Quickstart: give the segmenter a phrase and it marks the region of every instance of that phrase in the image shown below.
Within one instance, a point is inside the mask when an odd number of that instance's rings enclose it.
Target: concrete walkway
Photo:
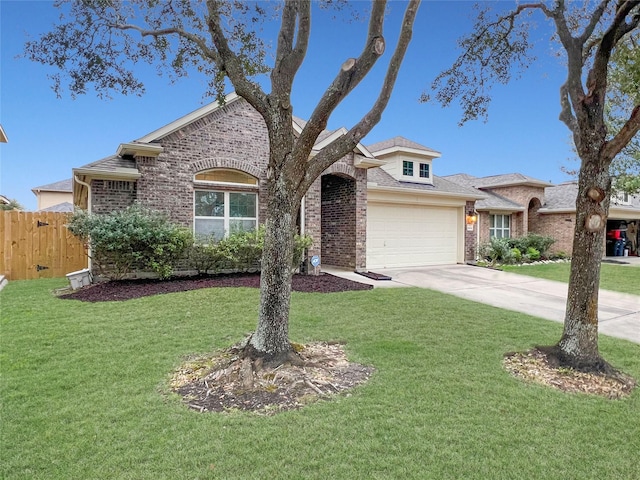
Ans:
[[[391,276],[392,280],[375,281],[353,272],[330,268],[323,268],[324,272],[380,287],[418,287],[436,290],[470,300],[559,322],[564,321],[568,285],[563,283],[485,268],[466,265],[439,266],[397,269],[380,269],[375,272]],[[633,295],[601,290],[599,297],[599,333],[640,343],[640,295]],[[640,290],[640,268],[638,268],[638,284]]]

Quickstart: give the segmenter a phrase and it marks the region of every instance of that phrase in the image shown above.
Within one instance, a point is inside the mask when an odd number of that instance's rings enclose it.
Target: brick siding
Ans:
[[[144,205],[167,214],[171,221],[188,228],[193,228],[194,174],[212,168],[227,168],[239,170],[258,178],[258,186],[249,190],[257,191],[259,200],[258,222],[263,224],[267,205],[266,168],[269,158],[268,134],[264,120],[245,100],[239,99],[225,105],[206,116],[159,140],[164,150],[157,158],[147,157],[136,157],[136,166],[142,176],[129,190],[110,189],[106,187],[107,182],[94,180],[92,184],[92,211],[102,213],[125,207],[136,201]],[[322,179],[316,180],[305,196],[305,232],[313,237],[314,243],[308,251],[309,255],[328,255],[322,263],[348,266],[352,268],[364,268],[366,259],[366,170],[355,168],[352,153],[329,168],[324,174],[334,174],[350,178],[354,188],[349,191],[352,198],[349,202],[349,226],[340,234],[351,238],[332,256],[330,247],[322,248]],[[351,249],[349,262],[334,263],[334,259],[347,257],[346,244]]]
[[[477,257],[477,234],[479,226],[479,221],[477,221],[472,230],[468,230],[466,223],[466,212],[474,210],[475,206],[475,201],[467,201],[465,207],[465,241],[464,245],[465,251],[465,261],[474,261]]]

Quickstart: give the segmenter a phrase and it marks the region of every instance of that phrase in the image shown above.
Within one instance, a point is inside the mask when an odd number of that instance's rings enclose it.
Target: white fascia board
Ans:
[[[492,214],[507,214],[515,212],[523,212],[526,210],[524,207],[502,208],[477,208],[476,206],[476,211],[480,212],[484,212]]]
[[[399,152],[404,153],[415,155],[432,159],[441,157],[441,153],[436,151],[430,150],[424,150],[405,147],[394,146],[375,152],[375,156],[378,157],[394,154]]]
[[[116,152],[117,155],[120,156],[131,155],[136,156],[157,157],[163,151],[163,147],[159,145],[155,144],[135,143],[124,143],[120,144]]]
[[[216,101],[202,107],[144,136],[137,140],[137,142],[144,143],[148,143],[173,133],[187,125],[208,115],[222,106],[219,102]],[[228,94],[225,98],[225,105],[230,103],[241,97],[239,97],[235,92]]]
[[[569,207],[565,208],[552,209],[546,208],[540,208],[537,213],[544,214],[558,214],[571,213],[575,213],[576,209],[574,208]]]
[[[112,169],[99,169],[81,168],[73,169],[72,171],[74,175],[83,176],[87,179],[98,178],[98,179],[117,180],[135,180],[141,177],[141,173],[135,168],[130,168],[119,167]]]
[[[484,197],[475,196],[462,193],[446,192],[435,190],[430,190],[414,189],[398,187],[379,186],[376,182],[369,182],[367,185],[367,191],[393,193],[404,195],[435,196],[468,200],[473,201],[483,199]]]
[[[358,168],[367,168],[365,169],[372,168],[381,167],[387,163],[387,161],[379,159],[359,156],[355,156],[354,161],[354,166]]]

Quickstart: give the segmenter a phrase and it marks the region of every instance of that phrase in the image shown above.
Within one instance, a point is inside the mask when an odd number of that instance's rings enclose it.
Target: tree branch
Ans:
[[[303,181],[297,190],[301,198],[314,180],[327,168],[335,162],[335,157],[340,158],[352,151],[355,147],[371,130],[379,121],[383,112],[389,101],[403,59],[412,36],[414,22],[421,0],[411,0],[406,9],[397,45],[389,64],[378,98],[370,110],[343,136],[335,140],[308,162],[308,167]]]
[[[631,114],[630,117],[625,124],[618,132],[615,137],[606,143],[603,149],[602,156],[608,161],[613,159],[634,137],[640,130],[640,105],[636,105]]]
[[[561,112],[558,118],[568,127],[570,131],[574,133],[576,132],[577,122],[572,110],[571,105],[568,86],[566,82],[560,87],[560,94]]]
[[[107,27],[123,31],[132,30],[139,32],[142,37],[151,36],[155,38],[172,35],[174,34],[184,38],[196,44],[202,53],[204,57],[207,57],[217,63],[219,60],[219,56],[215,50],[211,50],[203,39],[196,35],[177,28],[169,28],[154,30],[150,30],[131,24],[121,24],[107,23]]]
[[[327,89],[321,98],[296,142],[296,148],[310,149],[318,136],[325,128],[329,117],[337,106],[359,83],[367,74],[384,51],[385,44],[382,33],[386,4],[386,0],[374,0],[370,19],[366,44],[358,59],[350,59],[343,63],[342,67],[332,83]]]
[[[267,97],[259,85],[249,81],[244,71],[241,58],[232,50],[221,26],[220,7],[218,0],[207,0],[208,15],[207,24],[214,44],[217,50],[219,57],[217,64],[220,71],[224,71],[234,87],[237,94],[247,100],[267,121],[268,117],[268,108]]]
[[[310,2],[307,0],[301,0],[294,2],[287,2],[283,8],[281,29],[278,36],[278,43],[275,64],[271,76],[272,84],[276,83],[280,83],[283,78],[291,79],[285,93],[290,94],[292,82],[305,57],[308,45],[310,30]],[[296,42],[295,47],[293,43],[294,36],[296,36]],[[297,34],[296,33],[296,21],[298,25]]]

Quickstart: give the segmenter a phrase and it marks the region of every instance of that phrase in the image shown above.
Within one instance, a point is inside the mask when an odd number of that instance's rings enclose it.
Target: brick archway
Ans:
[[[336,174],[326,174],[321,177],[321,256],[323,264],[356,269],[356,225],[357,217],[356,182],[353,177],[340,172]]]
[[[538,211],[542,205],[540,199],[536,197],[531,198],[528,204],[527,217],[527,233],[540,233],[539,216]]]

